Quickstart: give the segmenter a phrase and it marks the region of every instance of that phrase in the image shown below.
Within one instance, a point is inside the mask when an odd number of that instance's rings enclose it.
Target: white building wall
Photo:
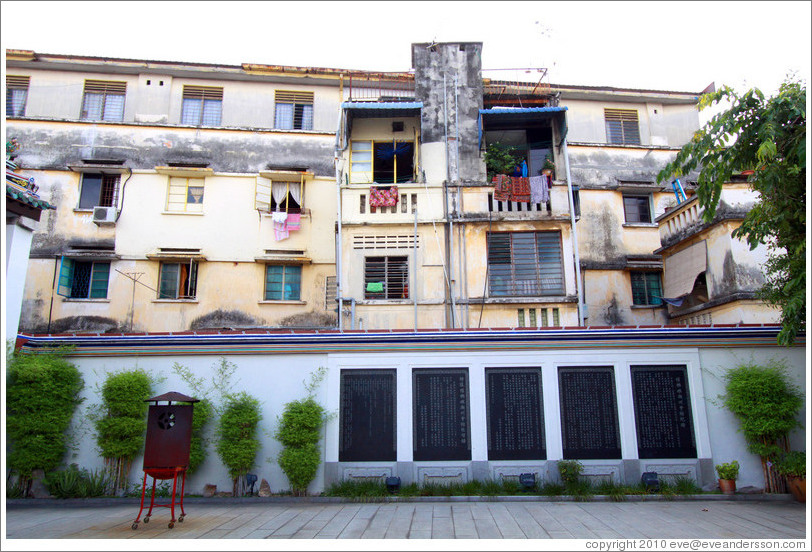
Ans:
[[[15,221],[7,219],[6,228],[5,258],[6,262],[4,283],[5,325],[6,330],[5,335],[5,340],[12,340],[16,339],[28,266],[28,260],[35,222],[17,217]]]

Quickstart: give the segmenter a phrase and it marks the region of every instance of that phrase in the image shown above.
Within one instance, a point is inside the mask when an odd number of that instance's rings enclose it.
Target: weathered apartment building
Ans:
[[[45,212],[33,237],[21,311],[21,332],[101,331],[151,332],[280,326],[356,329],[478,328],[775,321],[775,313],[754,301],[754,292],[764,280],[757,266],[764,256],[728,236],[753,199],[744,183],[729,186],[730,204],[711,225],[701,224],[687,178],[688,199],[678,204],[670,183],[658,184],[655,176],[699,126],[696,93],[553,85],[541,77],[529,83],[483,78],[480,43],[412,44],[411,71],[392,73],[252,64],[237,66],[97,58],[7,50],[6,135],[18,139],[17,172],[35,178],[41,197],[57,207]],[[514,176],[493,176],[484,159],[494,143],[513,146],[526,163]]]

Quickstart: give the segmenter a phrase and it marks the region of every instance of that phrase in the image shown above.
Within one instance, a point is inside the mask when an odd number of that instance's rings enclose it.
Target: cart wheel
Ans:
[[[170,522],[168,525],[168,528],[171,529],[174,527],[174,522]]]
[[[182,523],[184,520],[185,514],[183,514],[178,518],[178,522]]]
[[[132,525],[132,529],[135,530],[137,530],[138,526],[138,523],[133,523]]]
[[[143,520],[144,523],[148,523],[149,521],[149,516],[145,516]]]

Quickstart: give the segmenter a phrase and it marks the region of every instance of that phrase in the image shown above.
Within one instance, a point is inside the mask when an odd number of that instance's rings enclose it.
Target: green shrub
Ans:
[[[81,401],[79,395],[85,384],[77,368],[56,351],[45,354],[12,354],[7,370],[6,407],[6,428],[8,443],[7,466],[21,477],[20,484],[27,493],[32,471],[41,468],[47,473],[60,465],[68,449],[66,434],[75,410]]]
[[[104,470],[89,471],[85,469],[80,470],[75,463],[65,469],[48,473],[44,479],[44,483],[50,494],[57,498],[85,498],[105,496],[108,483],[108,476]]]
[[[673,479],[673,485],[676,493],[682,495],[689,495],[698,494],[702,492],[701,488],[696,483],[696,481],[688,477],[680,476]]]
[[[213,414],[213,407],[211,403],[208,399],[203,399],[194,404],[191,439],[189,465],[187,471],[189,475],[195,472],[205,460],[206,456],[205,440],[204,436],[205,430]]]
[[[786,477],[794,477],[805,478],[806,468],[806,461],[805,452],[801,451],[791,451],[786,453],[774,463],[776,471],[780,474]]]
[[[243,487],[241,483],[245,475],[254,467],[257,452],[261,446],[256,436],[259,422],[262,418],[259,401],[244,391],[227,396],[224,408],[217,430],[217,442],[216,449],[218,454],[228,470],[229,476],[233,479],[235,496],[243,495]]]
[[[738,478],[739,466],[738,461],[734,461],[727,463],[722,463],[715,466],[716,471],[720,479],[727,480],[734,480]]]
[[[152,396],[153,379],[142,369],[116,371],[108,374],[101,388],[102,404],[95,425],[97,432],[97,442],[110,476],[110,493],[115,494],[126,491],[128,477],[133,459],[140,453],[143,447],[146,428],[146,418],[149,404],[145,401]]]
[[[797,386],[790,382],[786,374],[786,367],[781,361],[772,360],[763,365],[748,363],[740,365],[728,371],[725,376],[726,386],[724,395],[720,397],[725,407],[735,415],[740,423],[740,430],[744,435],[749,451],[760,456],[765,470],[765,492],[784,492],[784,481],[775,471],[773,464],[788,448],[787,442],[790,431],[801,426],[796,417],[803,405],[803,394]]]
[[[517,147],[502,144],[498,142],[487,144],[484,158],[485,160],[487,174],[489,178],[496,174],[505,174],[509,175],[513,174],[515,167],[521,164],[523,158],[520,153]]]
[[[311,377],[311,383],[305,386],[308,393],[307,398],[289,402],[285,406],[274,436],[284,447],[278,458],[279,465],[288,478],[293,494],[299,496],[307,495],[307,488],[316,475],[321,460],[318,444],[322,427],[327,417],[324,409],[315,399],[313,395],[316,388],[326,375],[326,370],[322,366]]]
[[[550,482],[546,482],[542,484],[539,490],[539,494],[543,496],[561,496],[565,494],[565,489],[563,485],[556,483]]]
[[[577,460],[560,460],[558,463],[558,468],[561,479],[566,486],[578,483],[578,482],[583,471],[583,465]]]

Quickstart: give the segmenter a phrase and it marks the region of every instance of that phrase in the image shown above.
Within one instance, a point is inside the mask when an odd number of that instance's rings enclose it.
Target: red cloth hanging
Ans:
[[[497,201],[507,201],[510,195],[511,187],[510,179],[509,175],[500,174],[493,176],[492,182],[494,185],[493,199]]]
[[[530,203],[531,191],[528,177],[511,177],[511,182],[510,201]]]
[[[369,206],[374,207],[378,207],[395,206],[398,201],[398,190],[397,186],[393,186],[387,189],[385,188],[382,189],[374,186],[370,188]]]

